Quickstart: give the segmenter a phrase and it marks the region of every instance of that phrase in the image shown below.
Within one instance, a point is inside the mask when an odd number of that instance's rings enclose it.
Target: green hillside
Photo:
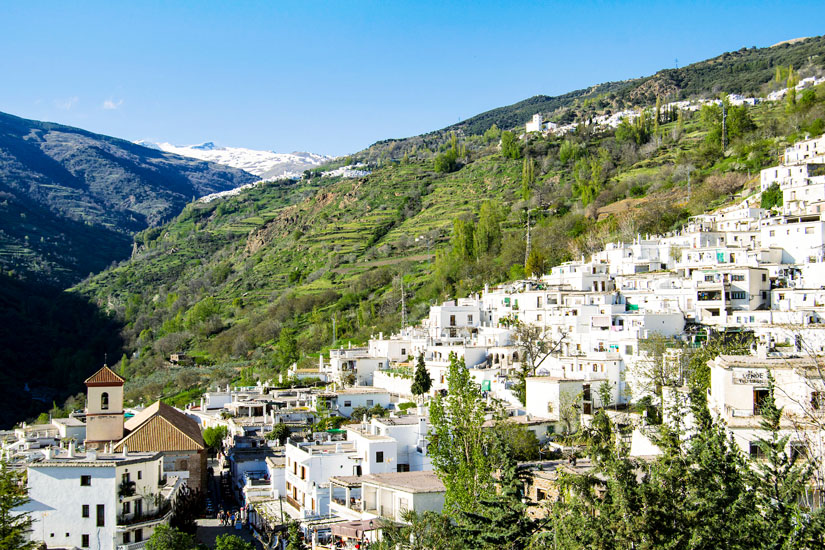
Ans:
[[[494,124],[500,129],[511,129],[523,126],[535,113],[542,113],[546,119],[564,123],[583,119],[598,112],[615,112],[623,109],[655,104],[657,97],[666,102],[698,97],[713,97],[720,92],[750,95],[763,95],[772,89],[783,87],[784,83],[776,81],[777,68],[785,70],[789,67],[825,69],[825,35],[766,48],[744,48],[680,68],[664,69],[651,76],[616,82],[603,83],[557,96],[540,95],[506,106],[490,110],[438,131],[405,139],[384,140],[373,145],[366,153],[370,159],[391,158],[399,159],[409,150],[437,147],[448,133],[453,131],[464,136],[481,135]]]
[[[729,107],[729,148],[722,152],[720,142],[721,109],[712,106],[693,114],[649,110],[642,119],[609,132],[594,132],[586,128],[565,137],[531,137],[526,143],[496,130],[443,143],[438,154],[420,151],[397,162],[374,163],[372,175],[358,179],[308,178],[296,183],[282,182],[263,185],[226,200],[191,204],[170,224],[138,234],[139,251],[132,259],[89,280],[76,288],[123,321],[125,347],[133,354],[121,362],[121,372],[128,380],[127,397],[132,400],[166,399],[185,401],[208,383],[274,377],[294,361],[315,365],[318,353],[333,344],[333,318],[338,341],[362,342],[380,331],[388,332],[400,326],[402,281],[409,320],[421,318],[434,301],[475,291],[485,284],[525,275],[525,212],[531,211],[533,249],[526,268],[540,274],[554,264],[600,248],[608,240],[673,229],[692,216],[748,193],[757,186],[758,169],[776,163],[776,155],[786,144],[823,128],[825,91],[818,89],[801,94],[796,103],[768,103],[755,107]],[[201,368],[172,368],[164,361],[173,351],[186,351],[195,357]],[[687,173],[691,173],[692,195],[687,201]]]
[[[167,221],[194,198],[254,181],[255,177],[240,170],[193,160],[147,148],[122,140],[58,124],[35,121],[0,113],[0,269],[31,280],[66,286],[129,255],[133,236],[138,231]]]

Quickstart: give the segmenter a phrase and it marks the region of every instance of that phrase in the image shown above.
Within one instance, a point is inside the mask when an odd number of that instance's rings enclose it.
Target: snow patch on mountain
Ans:
[[[212,142],[186,146],[178,146],[168,143],[157,143],[140,140],[137,144],[166,152],[241,169],[259,177],[263,180],[273,180],[283,178],[300,177],[305,170],[312,169],[333,159],[328,156],[305,152],[279,153],[234,147],[221,147]]]

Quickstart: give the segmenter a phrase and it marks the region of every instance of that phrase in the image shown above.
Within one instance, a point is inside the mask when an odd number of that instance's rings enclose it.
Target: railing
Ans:
[[[149,523],[161,521],[172,515],[172,511],[170,501],[166,501],[155,511],[136,514],[128,518],[121,515],[118,516],[117,521],[117,526],[132,526],[144,523]]]
[[[144,550],[146,546],[147,541],[138,542],[127,544],[118,545],[116,550]]]
[[[300,510],[302,507],[299,502],[292,497],[287,495],[285,498],[288,503],[297,509]]]

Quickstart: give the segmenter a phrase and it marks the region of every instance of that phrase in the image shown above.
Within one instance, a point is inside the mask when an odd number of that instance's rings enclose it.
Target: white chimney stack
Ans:
[[[124,444],[122,451],[122,455],[124,458],[128,456],[128,446]]]
[[[74,458],[75,456],[75,441],[70,441],[68,447],[68,457],[70,458]]]

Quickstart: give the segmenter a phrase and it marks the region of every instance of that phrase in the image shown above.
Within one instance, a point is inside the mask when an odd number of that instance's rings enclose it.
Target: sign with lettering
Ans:
[[[766,385],[768,382],[767,371],[761,369],[757,370],[749,369],[745,370],[741,369],[733,370],[733,384],[760,385]]]

